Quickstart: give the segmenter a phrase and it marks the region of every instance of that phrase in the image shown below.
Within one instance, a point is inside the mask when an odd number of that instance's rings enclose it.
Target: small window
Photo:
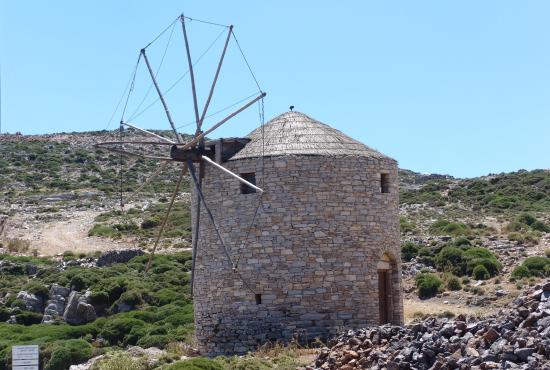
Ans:
[[[389,175],[384,173],[382,173],[380,179],[381,193],[389,193],[390,191]]]
[[[260,294],[255,294],[255,300],[257,305],[261,305],[262,303],[262,295]]]
[[[240,193],[243,194],[251,194],[256,193],[256,189],[253,188],[241,182],[240,185]],[[240,178],[241,177],[254,185],[256,185],[256,181],[255,174],[254,172],[250,173],[244,173],[240,174]]]

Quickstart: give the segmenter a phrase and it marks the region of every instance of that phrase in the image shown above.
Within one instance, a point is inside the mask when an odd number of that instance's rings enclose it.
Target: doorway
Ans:
[[[379,317],[379,324],[381,325],[393,322],[393,305],[392,282],[392,274],[393,270],[390,258],[385,253],[377,264],[378,282]]]

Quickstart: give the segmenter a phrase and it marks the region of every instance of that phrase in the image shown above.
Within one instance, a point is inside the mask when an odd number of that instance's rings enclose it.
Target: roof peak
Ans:
[[[252,140],[245,147],[231,158],[232,160],[265,156],[300,155],[341,156],[346,155],[390,159],[390,158],[335,129],[328,125],[317,120],[302,112],[291,110],[280,114],[253,131],[247,136]]]

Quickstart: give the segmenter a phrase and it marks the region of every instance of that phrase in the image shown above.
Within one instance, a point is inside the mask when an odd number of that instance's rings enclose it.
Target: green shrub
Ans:
[[[519,232],[525,230],[527,227],[528,226],[524,223],[516,221],[513,221],[504,226],[504,230],[508,232]]]
[[[415,232],[414,231],[416,230],[416,225],[412,222],[401,216],[399,220],[401,233]]]
[[[532,214],[528,213],[523,213],[519,215],[517,219],[517,222],[528,225],[532,225],[536,220],[536,219]]]
[[[80,339],[73,339],[69,340],[56,342],[51,352],[51,356],[49,360],[45,365],[44,370],[67,370],[72,365],[81,363],[92,357],[92,346],[84,340]]]
[[[472,272],[472,275],[475,279],[480,280],[487,280],[489,277],[490,279],[490,274],[486,267],[483,265],[476,265]]]
[[[529,270],[531,276],[544,276],[545,271],[545,267],[550,265],[550,258],[545,257],[533,256],[534,257],[529,257],[521,264]]]
[[[411,242],[407,242],[402,245],[401,252],[403,260],[407,262],[411,261],[414,257],[416,257],[420,248],[419,246]]]
[[[522,265],[518,266],[516,266],[513,270],[511,274],[511,277],[515,279],[520,279],[525,278],[531,276],[528,268]]]
[[[17,323],[27,326],[28,326],[41,323],[43,315],[39,313],[26,311],[15,315],[16,317]]]
[[[4,322],[8,320],[12,314],[10,313],[12,312],[7,309],[8,308],[0,307],[0,322]]]
[[[140,291],[135,290],[131,290],[123,293],[122,294],[118,300],[117,303],[128,304],[126,305],[135,306],[139,305],[144,302],[143,301],[142,294]]]
[[[440,235],[447,235],[458,236],[469,235],[471,232],[470,228],[466,225],[462,223],[458,223],[452,222],[445,220],[439,220],[430,226],[430,230],[433,234]]]
[[[109,305],[110,301],[109,300],[109,296],[106,292],[102,291],[92,291],[92,292],[89,298],[91,304],[95,306],[105,306]]]
[[[127,342],[126,338],[130,333],[132,329],[142,327],[146,324],[143,321],[136,319],[121,317],[116,317],[107,321],[105,325],[100,333],[100,335],[112,345],[116,345],[120,343],[124,343]],[[136,344],[135,343],[127,343],[130,344]]]
[[[462,285],[458,277],[454,276],[452,276],[447,280],[446,285],[447,289],[453,291],[461,290],[462,289]]]
[[[511,241],[515,241],[521,243],[523,243],[525,239],[523,235],[524,234],[522,234],[518,232],[510,232],[507,236],[508,240]]]
[[[198,357],[187,360],[179,361],[172,364],[167,367],[166,370],[223,370],[223,366],[216,362],[206,358]],[[248,367],[245,369],[249,369]]]
[[[162,220],[160,216],[159,215],[155,215],[151,217],[144,220],[141,224],[141,228],[144,229],[151,229],[161,224]]]
[[[94,236],[109,237],[113,238],[120,237],[121,235],[120,231],[108,225],[107,225],[99,223],[93,226],[88,232],[88,236]]]
[[[415,278],[416,285],[418,289],[418,294],[420,298],[427,298],[435,296],[443,285],[443,283],[439,277],[435,274],[431,273],[418,273]]]
[[[457,275],[464,275],[463,262],[463,257],[464,253],[462,249],[450,246],[445,246],[447,247],[442,248],[435,258],[435,264],[438,270],[451,272]]]
[[[547,233],[548,232],[550,232],[550,226],[547,225],[541,221],[537,220],[531,224],[531,228],[534,230]]]

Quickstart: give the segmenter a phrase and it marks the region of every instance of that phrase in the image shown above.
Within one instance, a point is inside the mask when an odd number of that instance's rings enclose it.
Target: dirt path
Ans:
[[[82,252],[88,253],[96,251],[102,251],[116,249],[124,249],[136,247],[135,242],[128,240],[117,240],[95,237],[88,237],[87,233],[94,223],[94,218],[102,212],[86,210],[85,211],[74,211],[59,220],[51,220],[43,222],[26,219],[14,219],[10,220],[9,230],[7,230],[8,237],[16,237],[29,240],[31,241],[31,249],[36,249],[40,255],[47,255],[47,256],[59,254],[65,251]]]
[[[38,249],[40,254],[47,255],[53,255],[61,253],[68,250],[75,252],[87,252],[102,251],[114,249],[123,249],[135,247],[130,241],[116,241],[108,239],[96,237],[87,237],[88,230],[94,225],[93,219],[100,213],[96,212],[85,211],[77,213],[74,217],[67,221],[62,221],[47,225],[42,232],[42,236],[37,242],[33,243],[34,248]]]

